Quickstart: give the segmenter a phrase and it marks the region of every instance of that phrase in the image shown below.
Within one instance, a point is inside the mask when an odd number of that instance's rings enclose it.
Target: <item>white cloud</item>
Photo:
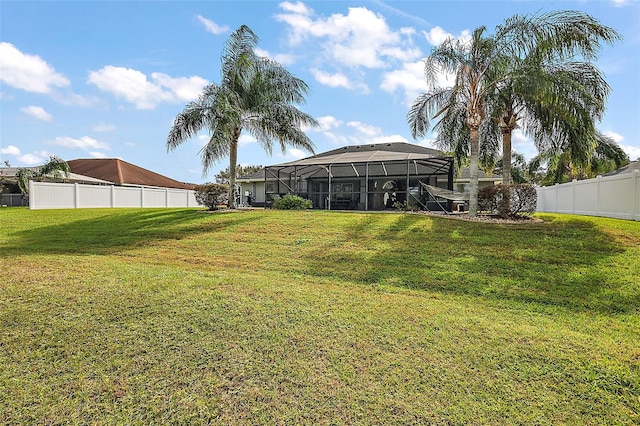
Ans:
[[[91,151],[89,153],[90,157],[95,158],[106,158],[106,154],[101,152]]]
[[[52,121],[52,116],[46,111],[41,107],[37,106],[29,106],[27,107],[20,108],[21,111],[28,115],[40,120],[48,122]]]
[[[457,37],[438,26],[434,26],[431,30],[427,31],[421,31],[427,41],[432,45],[436,46],[439,45],[445,41],[450,38],[455,39],[468,41],[471,37],[471,34],[469,30],[463,30]]]
[[[624,6],[628,4],[630,4],[631,0],[611,0],[612,3],[616,6],[621,7],[619,6]]]
[[[422,56],[421,52],[413,46],[410,39],[411,33],[404,29],[398,32],[392,31],[388,26],[383,16],[376,14],[364,7],[352,7],[348,9],[347,15],[337,13],[327,17],[317,17],[310,8],[292,7],[290,3],[281,3],[280,7],[287,12],[274,16],[279,21],[288,24],[290,28],[289,42],[295,46],[301,44],[303,40],[314,39],[320,40],[320,48],[325,57],[337,65],[344,65],[350,67],[380,68],[386,66],[388,60],[412,60]]]
[[[168,75],[161,73],[152,73],[151,76],[157,83],[163,87],[170,89],[176,100],[185,102],[190,101],[198,97],[201,93],[203,89],[209,82],[205,79],[197,76],[172,78]]]
[[[619,144],[620,148],[628,154],[631,161],[640,160],[640,146],[635,146]]]
[[[21,163],[28,166],[41,165],[51,157],[51,154],[45,151],[41,151],[39,152],[35,152],[31,154],[25,154],[18,157],[17,156],[17,160]]]
[[[299,1],[295,3],[286,1],[279,4],[279,7],[286,11],[291,12],[302,15],[311,15],[313,12],[313,10],[309,8],[303,3]]]
[[[316,80],[320,83],[327,86],[332,87],[342,87],[351,90],[358,90],[364,94],[368,94],[370,90],[367,85],[361,82],[352,82],[346,75],[339,73],[331,74],[314,68],[310,70]]]
[[[228,31],[230,27],[222,25],[219,25],[212,21],[200,15],[197,15],[196,18],[199,22],[203,24],[206,30],[211,33],[216,35],[224,33]]]
[[[239,138],[238,142],[239,146],[245,146],[252,143],[256,143],[257,141],[253,136],[247,133],[242,133]]]
[[[306,151],[296,148],[291,148],[287,149],[287,154],[288,154],[296,159],[301,159],[306,157],[309,155]]]
[[[12,87],[35,93],[47,94],[51,93],[53,87],[66,87],[70,86],[69,80],[61,74],[55,71],[55,69],[37,55],[24,54],[11,43],[0,42],[0,80]]]
[[[360,133],[370,137],[374,137],[381,134],[381,129],[377,127],[370,125],[357,121],[351,121],[347,123],[347,126],[354,128]]]
[[[100,122],[101,123],[94,124],[91,128],[92,131],[97,132],[111,132],[115,130],[116,126],[113,124],[108,124]]]
[[[617,143],[620,144],[624,139],[625,138],[621,135],[615,132],[611,131],[604,131],[603,134],[608,137],[612,139]]]
[[[91,71],[87,82],[95,85],[103,91],[112,93],[135,105],[137,109],[153,109],[161,102],[184,102],[189,101],[197,97],[208,82],[203,78],[196,76],[175,78],[162,73],[152,73],[151,77],[154,81],[148,80],[146,75],[138,70],[108,65],[97,71]]]
[[[97,140],[87,136],[84,136],[78,139],[66,136],[61,137],[56,137],[54,141],[50,142],[50,144],[64,147],[69,148],[77,148],[85,150],[96,149],[110,149],[108,144]]]
[[[399,142],[403,142],[407,143],[409,142],[405,137],[395,134],[397,135],[379,136],[375,137],[368,143],[377,144],[388,143]]]
[[[603,132],[604,135],[612,139],[619,145],[622,150],[628,154],[631,161],[640,160],[640,146],[635,146],[631,145],[623,144],[624,138],[623,136],[615,132],[609,130]]]
[[[401,88],[405,94],[405,105],[411,105],[420,93],[427,91],[429,88],[424,75],[424,61],[420,61],[404,63],[401,68],[383,74],[380,89],[392,93]],[[435,84],[438,87],[451,87],[454,83],[455,79],[453,74],[438,73]]]
[[[63,105],[72,106],[78,106],[87,108],[95,105],[99,103],[99,99],[92,97],[88,97],[81,95],[73,93],[52,93],[52,96],[55,101]]]
[[[322,116],[324,117],[319,117],[317,120],[319,124],[318,128],[313,130],[322,131],[327,131],[333,128],[339,127],[343,122],[343,121],[336,118],[332,116]]]
[[[392,93],[399,88],[404,89],[406,103],[411,104],[420,93],[427,90],[428,88],[424,75],[424,61],[417,61],[419,62],[404,63],[402,69],[394,70],[383,74],[380,89]]]
[[[6,155],[19,156],[21,152],[19,148],[15,146],[11,145],[9,145],[5,148],[0,148],[0,154]]]

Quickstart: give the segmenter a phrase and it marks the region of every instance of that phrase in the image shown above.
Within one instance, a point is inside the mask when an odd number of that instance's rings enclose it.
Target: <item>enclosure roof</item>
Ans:
[[[440,152],[432,149],[402,142],[395,143],[373,144],[364,145],[346,146],[320,154],[291,162],[274,165],[269,167],[287,167],[317,165],[342,164],[357,163],[411,160],[438,159],[449,161]]]

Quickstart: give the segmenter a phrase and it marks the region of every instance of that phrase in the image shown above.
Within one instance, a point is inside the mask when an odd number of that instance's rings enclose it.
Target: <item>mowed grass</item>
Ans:
[[[0,421],[9,424],[312,424],[639,424],[640,416],[640,222],[543,214],[544,223],[504,225],[465,222],[423,215],[328,212],[251,211],[209,214],[194,210],[65,210],[0,209]]]

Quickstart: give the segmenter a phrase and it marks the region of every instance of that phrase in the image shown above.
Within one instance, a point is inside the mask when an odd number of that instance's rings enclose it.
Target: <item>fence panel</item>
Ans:
[[[570,213],[627,219],[640,220],[640,171],[629,173],[580,181],[574,181],[569,183],[547,187],[537,188],[538,198],[537,212]]]
[[[110,208],[171,207],[198,207],[194,191],[188,190],[158,188],[107,186],[38,182],[30,183],[29,209],[83,208]]]

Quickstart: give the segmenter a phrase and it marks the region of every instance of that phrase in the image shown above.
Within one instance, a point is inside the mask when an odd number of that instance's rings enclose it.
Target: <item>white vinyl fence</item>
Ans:
[[[626,219],[640,220],[640,172],[636,170],[634,172],[605,177],[600,176],[594,179],[573,182],[546,187],[537,188],[537,212],[563,213],[599,216]]]
[[[194,207],[198,206],[194,191],[170,188],[107,186],[78,184],[35,182],[30,180],[29,191],[29,208],[33,210],[38,209],[94,208],[167,208]]]

